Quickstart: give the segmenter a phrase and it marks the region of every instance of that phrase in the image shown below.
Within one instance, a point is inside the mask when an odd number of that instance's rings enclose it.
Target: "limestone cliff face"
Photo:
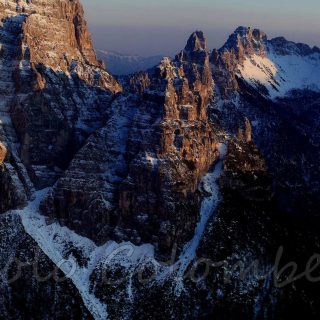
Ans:
[[[121,187],[119,206],[123,217],[127,225],[135,225],[141,238],[145,241],[153,241],[162,252],[170,252],[175,244],[180,250],[182,245],[191,235],[198,219],[200,197],[197,193],[198,184],[218,156],[217,147],[218,140],[216,135],[218,131],[209,123],[207,112],[208,105],[213,96],[213,83],[209,65],[209,56],[206,50],[206,43],[202,32],[192,34],[184,50],[172,61],[164,59],[154,72],[148,75],[150,84],[143,94],[143,100],[147,108],[154,108],[154,100],[158,97],[160,103],[162,118],[154,128],[155,132],[152,139],[139,148],[139,156],[130,163],[128,176]],[[136,140],[136,134],[128,139]]]
[[[24,33],[23,36],[23,42],[31,44],[30,50],[33,56],[31,62],[38,63],[44,62],[49,66],[51,58],[53,62],[54,56],[62,56],[69,46],[72,50],[73,57],[80,57],[82,48],[84,46],[89,49],[88,55],[90,56],[92,63],[95,62],[95,58],[89,35],[84,30],[84,34],[75,31],[79,28],[80,30],[86,27],[84,21],[76,21],[76,16],[83,16],[83,12],[79,1],[67,1],[63,0],[59,1],[55,0],[51,1],[33,1],[1,1],[0,5],[1,11],[1,18],[5,20],[16,17],[20,17],[19,21],[23,22]],[[57,44],[50,56],[50,50],[47,48],[53,48],[56,41]],[[46,50],[36,50],[41,48]]]
[[[197,191],[199,181],[218,157],[218,130],[212,126],[208,118],[207,107],[213,96],[213,83],[209,63],[209,55],[205,47],[205,40],[202,33],[197,32],[191,36],[185,49],[172,61],[165,57],[160,65],[146,73],[141,73],[128,79],[127,96],[116,100],[113,104],[114,116],[103,130],[91,137],[85,147],[80,151],[63,177],[58,182],[51,195],[43,204],[43,211],[59,218],[62,222],[91,237],[100,242],[110,237],[122,240],[127,239],[137,243],[152,242],[161,253],[168,254],[176,244],[179,250],[191,236],[198,219],[200,195]],[[91,177],[89,182],[80,171]],[[82,186],[79,190],[79,180]]]
[[[78,0],[51,0],[43,1],[39,0],[27,1],[23,0],[13,1],[1,1],[0,6],[1,10],[0,14],[2,19],[7,20],[14,17],[21,17],[17,20],[23,21],[23,43],[27,46],[30,53],[30,59],[31,63],[40,64],[42,63],[49,67],[66,71],[73,60],[81,61],[85,61],[94,66],[101,67],[101,63],[97,61],[96,57],[86,23],[82,6]]]
[[[98,61],[94,52],[91,39],[84,16],[83,8],[79,1],[61,0],[57,1],[37,1],[25,3],[20,2],[20,7],[16,10],[25,17],[22,27],[23,35],[23,43],[22,55],[27,55],[32,66],[43,65],[55,71],[60,72],[68,73],[76,72],[80,79],[91,85],[98,85],[113,92],[117,92],[121,91],[121,87],[108,73],[104,71],[102,62]],[[40,88],[45,84],[39,79],[38,85]]]
[[[109,116],[108,111],[113,96],[122,90],[120,85],[104,68],[103,64],[97,60],[84,17],[83,9],[79,1],[64,0],[36,1],[24,1],[0,1],[0,42],[1,46],[0,57],[0,112],[3,119],[0,129],[1,138],[5,141],[11,156],[17,164],[15,168],[17,181],[23,178],[27,196],[31,194],[33,187],[40,188],[52,185],[66,167],[89,134],[103,125]]]

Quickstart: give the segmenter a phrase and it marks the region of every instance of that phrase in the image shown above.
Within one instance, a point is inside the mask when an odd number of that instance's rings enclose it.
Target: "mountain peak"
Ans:
[[[200,51],[204,51],[207,49],[206,40],[206,39],[203,32],[201,31],[194,31],[196,32],[192,33],[188,40],[187,44],[185,48],[185,51],[190,52]]]
[[[240,26],[235,30],[233,34],[244,38],[253,39],[257,41],[266,40],[266,34],[261,30],[256,28]]]
[[[204,64],[206,61],[208,57],[208,53],[207,48],[206,39],[203,32],[201,31],[195,31],[195,32],[191,34],[184,49],[176,56],[176,60],[181,61],[186,61],[195,63],[200,64]]]
[[[265,55],[267,48],[267,36],[264,32],[259,29],[248,27],[240,26],[230,35],[227,41],[224,45],[220,50],[220,52],[233,50],[238,56],[240,60],[246,55],[258,54],[259,55]]]

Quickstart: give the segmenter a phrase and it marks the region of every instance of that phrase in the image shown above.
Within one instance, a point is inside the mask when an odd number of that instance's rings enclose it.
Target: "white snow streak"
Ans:
[[[183,287],[183,278],[188,267],[195,259],[197,250],[200,244],[202,238],[205,231],[206,226],[209,219],[214,213],[218,206],[220,200],[219,187],[218,181],[221,175],[223,168],[223,161],[227,153],[227,146],[224,144],[220,144],[219,148],[220,156],[219,160],[215,166],[214,171],[209,173],[205,175],[201,182],[205,191],[211,196],[204,198],[201,207],[200,216],[200,220],[195,230],[195,233],[193,238],[185,247],[177,262],[178,270],[176,278],[177,284],[176,288],[179,292]]]
[[[47,225],[44,217],[39,214],[39,205],[41,201],[50,190],[46,189],[36,193],[36,199],[32,202],[24,209],[19,212],[21,216],[24,227],[26,231],[37,243],[42,250],[62,271],[68,277],[69,277],[77,288],[86,306],[95,319],[104,320],[107,318],[107,313],[106,306],[101,303],[89,290],[89,277],[94,268],[93,263],[96,258],[97,253],[97,249],[93,243],[88,239],[79,236],[67,228],[63,227],[56,223]],[[92,252],[91,258],[88,264],[88,268],[80,268],[72,254],[65,258],[64,251],[67,242],[72,242],[75,246],[80,248],[87,253]]]

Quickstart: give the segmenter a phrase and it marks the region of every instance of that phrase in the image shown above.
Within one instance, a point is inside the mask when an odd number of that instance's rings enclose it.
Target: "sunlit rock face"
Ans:
[[[267,35],[262,31],[258,29],[254,29],[249,27],[240,27],[235,30],[233,34],[229,36],[229,38],[222,48],[219,50],[222,52],[226,51],[233,52],[236,56],[238,60],[242,63],[246,56],[252,56],[253,54],[262,55],[266,55],[267,51]]]
[[[28,1],[12,1],[1,1],[0,5],[1,11],[1,18],[5,19],[4,23],[11,18],[16,18],[16,21],[21,23],[23,30],[22,42],[27,45],[31,56],[31,63],[40,64],[42,63],[49,67],[66,71],[73,60],[85,61],[94,66],[100,67],[101,63],[97,61],[85,20],[82,6],[79,1],[64,0]]]
[[[108,117],[108,110],[114,95],[122,90],[116,80],[105,71],[103,64],[96,59],[80,2],[76,1],[53,0],[51,1],[0,1],[0,10],[1,55],[0,64],[0,94],[1,98],[0,107],[1,116],[0,135],[8,147],[13,168],[17,176],[16,181],[22,182],[27,198],[32,193],[33,187],[40,188],[52,185],[61,174],[89,134],[103,125]]]
[[[0,144],[0,165],[2,165],[4,160],[5,159],[7,154],[7,150],[5,146],[1,143]]]
[[[218,157],[217,147],[219,130],[212,125],[208,119],[207,108],[213,97],[213,83],[209,62],[209,55],[206,50],[205,39],[202,33],[197,32],[191,36],[185,49],[172,61],[166,58],[156,67],[145,73],[138,74],[128,79],[126,87],[128,93],[113,103],[115,114],[106,127],[90,138],[87,143],[74,159],[66,173],[58,182],[51,195],[43,206],[45,212],[58,217],[62,222],[91,237],[98,241],[104,241],[110,237],[115,237],[120,240],[130,240],[136,243],[152,242],[161,253],[169,254],[176,245],[180,251],[184,243],[191,237],[199,216],[200,195],[197,190],[200,180]],[[82,187],[79,191],[79,180]]]
[[[179,251],[185,242],[191,237],[199,216],[199,198],[197,191],[200,180],[218,157],[217,149],[219,129],[213,127],[208,118],[207,110],[209,102],[213,99],[213,83],[209,65],[209,56],[206,50],[206,42],[202,33],[196,32],[190,38],[184,50],[172,61],[164,59],[158,67],[148,74],[150,84],[141,96],[146,109],[158,109],[160,113],[156,114],[153,121],[154,131],[139,149],[138,156],[130,163],[128,175],[121,187],[120,200],[120,210],[129,225],[135,224],[144,241],[154,241],[160,251],[169,253],[176,244]],[[133,143],[137,137],[135,132],[128,140]],[[136,146],[130,152],[135,153]],[[136,219],[139,214],[141,219]]]

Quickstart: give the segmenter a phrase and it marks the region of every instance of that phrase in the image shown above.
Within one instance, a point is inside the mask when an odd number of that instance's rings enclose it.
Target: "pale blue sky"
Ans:
[[[124,53],[147,55],[173,55],[183,47],[189,34],[197,29],[203,30],[207,37],[209,46],[212,48],[221,46],[228,36],[236,27],[241,25],[257,27],[262,29],[271,37],[282,35],[291,40],[305,42],[311,45],[320,46],[320,0],[201,0],[82,0],[86,10],[86,14],[96,47],[103,49],[117,51]]]

